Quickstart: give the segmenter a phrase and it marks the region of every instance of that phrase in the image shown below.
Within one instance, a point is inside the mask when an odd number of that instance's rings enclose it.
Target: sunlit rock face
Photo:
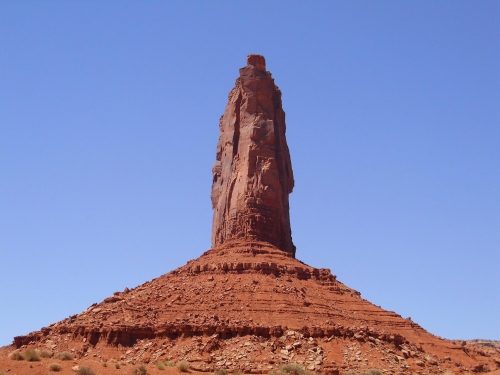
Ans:
[[[220,135],[217,147],[216,161],[213,167],[213,182],[211,195],[214,212],[212,234],[212,247],[217,247],[231,240],[255,240],[267,242],[295,256],[295,247],[292,243],[289,210],[289,195],[292,191],[294,182],[289,151],[286,140],[285,113],[282,108],[281,92],[275,84],[270,72],[266,71],[265,60],[262,55],[248,55],[247,66],[240,69],[240,76],[236,81],[235,87],[230,92],[226,109],[220,121]]]

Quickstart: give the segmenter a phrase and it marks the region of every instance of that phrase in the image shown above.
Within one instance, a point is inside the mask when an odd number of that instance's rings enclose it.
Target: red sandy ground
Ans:
[[[63,361],[52,358],[42,360],[38,362],[14,361],[7,358],[9,352],[8,348],[0,348],[0,373],[4,373],[8,375],[45,375],[50,374],[73,375],[76,373],[71,368],[76,365],[89,367],[100,375],[112,375],[133,374],[133,371],[139,364],[132,365],[132,364],[121,365],[117,370],[114,363],[108,362],[107,367],[103,367],[103,362],[92,358],[70,361]],[[158,370],[155,364],[145,364],[148,374],[155,375],[202,375],[202,373],[191,370],[187,373],[183,373],[174,367],[166,367],[165,370]],[[59,363],[63,368],[58,372],[50,371],[48,366],[53,363]],[[496,370],[488,373],[488,375],[500,375],[500,370]]]
[[[100,375],[112,375],[133,374],[134,369],[140,365],[135,365],[129,364],[122,364],[119,369],[115,369],[115,363],[109,362],[105,368],[103,362],[95,359],[85,359],[66,361],[62,361],[54,358],[42,359],[38,362],[16,361],[7,358],[8,351],[1,347],[0,352],[0,372],[9,375],[45,375],[50,374],[73,375],[77,374],[71,369],[76,365],[89,367],[95,372]],[[156,365],[150,364],[145,364],[148,374],[169,375],[179,375],[183,374],[190,375],[194,375],[198,373],[190,369],[189,373],[183,373],[175,367],[166,367],[165,370],[157,370]],[[49,370],[49,365],[53,363],[58,363],[62,367],[61,371],[57,372]]]

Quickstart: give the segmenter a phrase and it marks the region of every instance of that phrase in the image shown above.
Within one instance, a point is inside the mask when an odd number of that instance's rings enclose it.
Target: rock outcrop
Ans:
[[[285,114],[282,108],[281,92],[275,84],[270,72],[266,72],[265,59],[260,55],[249,55],[246,67],[240,69],[240,75],[229,95],[229,101],[220,122],[220,135],[217,147],[216,161],[213,167],[213,183],[211,197],[214,211],[212,235],[212,247],[215,248],[229,241],[236,240],[253,240],[267,242],[278,248],[295,256],[295,247],[292,242],[289,211],[289,195],[292,191],[294,182],[289,151],[285,135]]]
[[[115,293],[81,313],[24,336],[15,337],[13,348],[72,352],[77,360],[94,359],[104,361],[113,358],[130,363],[152,363],[168,360],[189,362],[192,370],[212,373],[218,369],[226,369],[230,372],[241,371],[247,374],[266,374],[286,363],[297,363],[309,370],[324,374],[336,375],[351,370],[366,372],[371,368],[382,368],[384,375],[416,374],[441,375],[447,371],[463,375],[473,372],[485,372],[499,367],[500,349],[441,339],[429,333],[411,320],[377,306],[362,298],[360,293],[341,283],[328,269],[310,267],[266,242],[233,241],[203,253],[200,257],[169,273],[137,287]],[[0,350],[0,369],[2,357]]]
[[[13,367],[12,373],[40,375],[42,367],[23,366],[7,358],[8,351],[34,349],[42,351],[72,353],[77,363],[98,365],[118,359],[121,364],[156,363],[162,361],[188,361],[192,372],[214,372],[220,369],[248,374],[267,374],[285,364],[296,363],[308,370],[327,375],[338,375],[349,370],[366,373],[369,369],[378,368],[385,375],[440,375],[448,371],[462,375],[481,372],[500,371],[500,347],[490,344],[445,340],[431,334],[410,319],[383,309],[362,298],[360,293],[343,284],[327,268],[314,268],[295,259],[288,214],[288,195],[294,185],[285,137],[285,126],[279,91],[266,71],[263,56],[250,55],[248,67],[243,68],[221,122],[221,130],[212,196],[214,204],[214,247],[185,265],[137,287],[118,292],[91,306],[85,311],[26,335],[15,337],[12,347],[0,348],[0,368]],[[101,367],[100,374],[115,375],[117,367]]]

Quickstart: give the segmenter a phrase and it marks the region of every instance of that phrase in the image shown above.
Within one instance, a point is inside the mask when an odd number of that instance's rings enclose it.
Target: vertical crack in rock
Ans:
[[[235,106],[236,114],[236,118],[234,127],[233,144],[233,158],[235,157],[238,152],[239,139],[240,135],[240,108],[242,97],[241,92],[236,102]]]
[[[281,92],[274,82],[271,73],[266,71],[264,56],[259,55],[248,55],[247,66],[240,69],[240,75],[229,95],[226,109],[220,120],[220,134],[216,154],[216,161],[213,167],[213,181],[211,197],[214,211],[212,235],[212,247],[217,247],[230,240],[254,240],[267,242],[295,256],[295,247],[292,243],[289,210],[289,195],[292,191],[294,182],[289,151],[286,140],[285,113],[282,108]]]

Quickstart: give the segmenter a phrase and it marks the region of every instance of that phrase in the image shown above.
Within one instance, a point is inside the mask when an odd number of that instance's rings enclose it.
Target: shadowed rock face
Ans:
[[[240,75],[229,95],[229,101],[220,122],[220,135],[217,147],[216,161],[213,167],[213,181],[211,197],[214,211],[212,234],[212,247],[217,247],[230,240],[254,240],[267,242],[295,256],[295,247],[292,242],[289,212],[289,195],[292,191],[294,183],[290,157],[285,135],[285,114],[282,108],[281,92],[275,84],[270,72],[266,71],[264,56],[259,55],[248,55],[247,66],[240,69]]]

